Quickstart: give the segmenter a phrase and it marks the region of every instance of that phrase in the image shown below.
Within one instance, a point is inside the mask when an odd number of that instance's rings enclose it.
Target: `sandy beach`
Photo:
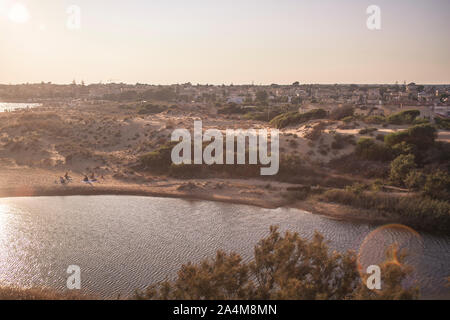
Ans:
[[[314,214],[319,214],[337,219],[376,223],[387,223],[392,221],[382,217],[374,217],[367,212],[361,215],[363,209],[356,209],[348,206],[323,202],[312,199],[301,201],[294,201],[286,198],[286,189],[298,185],[286,183],[261,181],[254,179],[250,180],[236,179],[197,179],[181,180],[155,177],[152,182],[144,183],[130,183],[117,180],[107,177],[91,184],[84,183],[82,175],[69,173],[73,181],[64,185],[59,183],[59,176],[63,176],[66,172],[57,172],[40,169],[18,168],[0,170],[0,175],[2,179],[0,186],[0,198],[20,197],[60,196],[126,195],[177,198],[196,201],[202,200],[255,206],[263,208],[273,209],[281,207],[287,207],[299,209]]]

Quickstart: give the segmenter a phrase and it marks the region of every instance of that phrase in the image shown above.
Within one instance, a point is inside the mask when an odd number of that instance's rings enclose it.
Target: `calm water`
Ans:
[[[277,224],[283,230],[297,231],[304,237],[311,238],[315,230],[320,231],[330,242],[331,247],[340,251],[348,249],[360,250],[364,266],[381,262],[386,246],[394,241],[410,249],[409,263],[417,269],[412,280],[417,280],[423,289],[423,298],[433,297],[450,298],[449,288],[445,288],[445,277],[450,276],[450,237],[440,237],[394,228],[383,229],[368,225],[338,221],[292,209],[280,209],[272,210],[240,205],[172,199],[120,196],[75,196],[71,197],[14,198],[0,199],[0,283],[25,287],[42,286],[64,289],[67,277],[66,270],[69,265],[81,266],[83,289],[107,298],[130,294],[137,288],[143,288],[151,283],[173,277],[181,264],[207,257],[212,257],[218,248],[241,253],[247,260],[252,257],[253,247],[260,238],[268,234],[269,225]]]
[[[13,111],[19,109],[31,108],[40,106],[42,104],[36,103],[8,103],[0,102],[0,112],[9,111]]]

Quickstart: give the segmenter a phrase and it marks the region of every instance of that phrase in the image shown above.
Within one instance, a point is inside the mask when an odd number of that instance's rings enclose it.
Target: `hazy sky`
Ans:
[[[57,83],[68,83],[74,79],[88,83],[111,80],[115,82],[164,84],[188,82],[221,84],[262,83],[290,83],[297,81],[304,83],[390,83],[408,81],[423,83],[450,83],[450,0],[230,0],[226,1],[204,0],[131,0],[124,1],[100,0],[0,0],[0,83],[16,83],[50,81]],[[367,7],[374,4],[381,8],[381,30],[371,31],[366,27]],[[82,9],[80,30],[67,29],[68,15],[66,11],[69,5],[77,5]]]

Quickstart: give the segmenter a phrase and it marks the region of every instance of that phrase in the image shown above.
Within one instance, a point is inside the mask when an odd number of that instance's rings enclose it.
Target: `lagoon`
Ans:
[[[278,225],[282,231],[294,231],[307,238],[311,238],[316,230],[322,233],[329,242],[331,248],[340,251],[351,249],[361,253],[362,262],[367,265],[380,263],[384,258],[384,251],[390,243],[396,242],[410,251],[408,263],[414,267],[415,271],[410,281],[416,281],[422,287],[422,298],[450,298],[449,289],[445,287],[450,268],[450,237],[419,233],[407,228],[397,227],[382,228],[369,224],[335,220],[289,208],[270,209],[216,202],[130,196],[72,196],[60,197],[0,198],[0,284],[24,287],[49,287],[62,290],[66,287],[68,265],[78,265],[81,269],[81,285],[84,292],[96,294],[104,298],[124,297],[153,283],[174,277],[181,264],[214,256],[216,249],[239,252],[247,261],[252,258],[254,245],[269,232],[269,226]]]

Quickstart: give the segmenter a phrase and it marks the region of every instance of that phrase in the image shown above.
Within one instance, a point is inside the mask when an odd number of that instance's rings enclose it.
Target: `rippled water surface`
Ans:
[[[379,228],[365,224],[338,221],[292,209],[280,209],[272,210],[240,205],[176,199],[117,196],[76,196],[68,197],[10,198],[0,200],[0,283],[25,287],[42,286],[65,289],[67,276],[66,270],[69,265],[81,266],[83,289],[107,298],[130,294],[136,289],[174,276],[181,264],[207,257],[212,257],[217,249],[239,252],[248,260],[252,257],[253,247],[261,237],[268,235],[269,225],[279,225],[282,230],[298,231],[303,237],[311,238],[316,230],[322,233],[330,242],[331,247],[340,251],[352,249],[360,252],[363,265],[375,264],[383,260],[384,250],[393,241],[410,250],[409,261],[416,269],[412,280],[418,281],[422,289],[422,296],[426,298],[436,297],[450,298],[449,288],[445,288],[445,277],[450,276],[450,237],[419,234],[405,228]]]
[[[0,102],[0,112],[9,111],[13,111],[18,109],[31,108],[36,107],[41,105],[37,103],[8,103]]]

